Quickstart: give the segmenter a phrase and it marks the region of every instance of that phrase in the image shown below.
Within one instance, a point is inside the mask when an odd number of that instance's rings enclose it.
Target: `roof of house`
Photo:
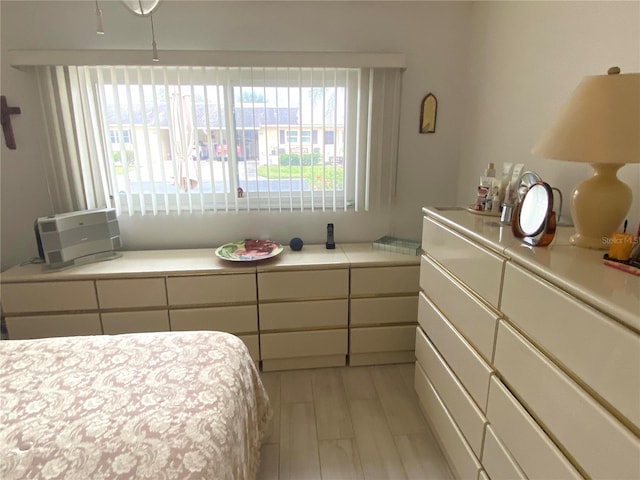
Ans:
[[[263,125],[299,125],[299,108],[264,106],[259,105],[252,108],[235,107],[235,120],[237,128],[253,128],[258,129]],[[120,114],[123,125],[142,125],[146,123],[150,127],[168,128],[170,111],[166,103],[159,103],[157,115],[153,104],[147,104],[144,113],[138,104],[131,113],[127,105],[120,105]],[[215,104],[208,104],[208,128],[213,129],[226,128],[226,119],[222,110]],[[204,103],[196,103],[195,108],[196,128],[202,129],[207,128],[207,110]],[[118,117],[115,105],[107,105],[107,121],[109,125],[118,125]]]

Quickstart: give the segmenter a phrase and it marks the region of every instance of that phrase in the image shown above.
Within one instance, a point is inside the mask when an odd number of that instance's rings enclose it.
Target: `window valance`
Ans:
[[[105,66],[114,65],[125,66],[129,65],[140,66],[152,65],[157,66],[199,66],[242,67],[246,66],[259,67],[283,67],[320,68],[324,67],[343,68],[387,68],[402,69],[406,68],[405,54],[399,53],[335,52],[277,52],[255,51],[202,51],[160,50],[160,62],[154,62],[148,50],[10,50],[8,53],[10,66],[17,67],[57,65],[58,66]]]

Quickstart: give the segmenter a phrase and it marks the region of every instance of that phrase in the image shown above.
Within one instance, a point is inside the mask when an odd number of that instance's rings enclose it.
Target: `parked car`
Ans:
[[[225,142],[225,144],[214,144],[215,154],[214,158],[219,161],[228,159],[228,146]],[[242,160],[244,159],[242,151],[242,145],[236,145],[236,155],[238,160]]]

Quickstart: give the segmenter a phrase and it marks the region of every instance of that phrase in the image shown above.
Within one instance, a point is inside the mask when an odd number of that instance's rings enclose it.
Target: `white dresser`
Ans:
[[[177,250],[123,252],[121,258],[57,271],[48,270],[41,265],[27,265],[14,267],[2,273],[1,298],[9,335],[13,339],[76,335],[129,333],[151,331],[190,330],[218,330],[236,334],[245,342],[254,360],[259,361],[257,298],[254,265],[224,262],[216,258],[212,249],[187,249]]]
[[[276,257],[258,262],[229,262],[215,257],[213,249],[196,249],[122,252],[121,258],[57,271],[48,270],[42,265],[16,266],[2,273],[0,296],[10,339],[19,339],[57,336],[105,334],[178,330],[218,330],[235,334],[244,341],[255,361],[260,361],[264,370],[341,366],[348,364],[350,355],[354,365],[413,362],[417,308],[419,257],[378,251],[369,244],[345,244],[328,251],[324,245],[307,245],[298,253],[287,248]]]
[[[513,238],[510,226],[501,226],[497,218],[476,215],[459,208],[424,208],[423,247],[420,270],[415,386],[421,403],[456,476],[461,479],[572,478],[640,479],[640,278],[605,266],[600,252],[569,246],[570,229],[561,228],[550,247],[529,247]]]

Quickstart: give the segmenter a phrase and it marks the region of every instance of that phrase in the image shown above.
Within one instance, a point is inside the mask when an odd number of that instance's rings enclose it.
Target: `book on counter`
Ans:
[[[379,250],[395,253],[417,256],[421,255],[421,243],[417,241],[397,238],[392,236],[383,236],[373,242],[373,248]]]

